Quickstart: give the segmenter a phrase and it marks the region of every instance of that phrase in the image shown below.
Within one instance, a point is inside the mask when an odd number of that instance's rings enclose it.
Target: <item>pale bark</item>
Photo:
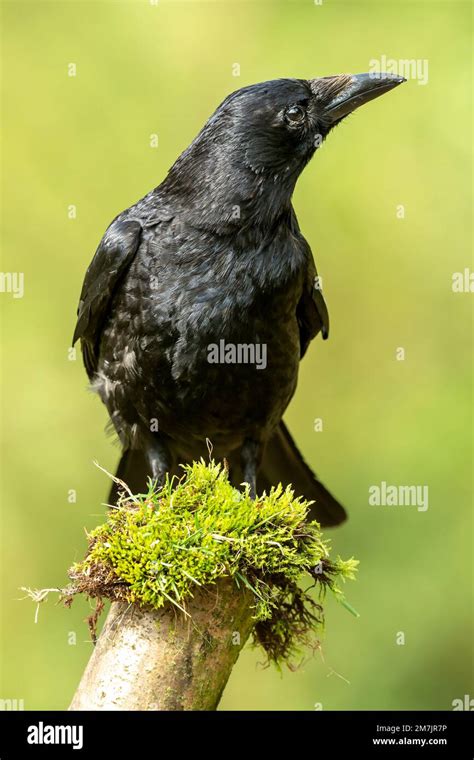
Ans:
[[[254,596],[245,590],[239,589],[229,580],[224,580],[207,589],[200,588],[186,606],[189,618],[172,605],[157,611],[144,609],[121,602],[113,602],[104,626],[71,704],[69,710],[215,710],[234,664],[253,627],[251,604]]]

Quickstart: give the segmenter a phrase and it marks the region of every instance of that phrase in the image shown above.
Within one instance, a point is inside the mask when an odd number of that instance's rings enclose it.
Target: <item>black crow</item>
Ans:
[[[304,461],[281,419],[297,385],[299,363],[314,336],[328,337],[329,319],[310,247],[300,231],[291,200],[298,176],[332,128],[359,106],[399,85],[403,77],[362,74],[309,79],[280,79],[245,87],[226,97],[159,186],[115,218],[104,235],[85,276],[73,341],[81,340],[84,363],[93,388],[105,403],[124,450],[117,474],[136,492],[145,490],[147,474],[161,483],[166,473],[179,473],[179,465],[207,456],[209,444],[216,459],[227,460],[231,479],[236,486],[248,482],[252,496],[280,482],[293,485],[297,494],[314,501],[310,516],[326,526],[343,522],[346,513]]]

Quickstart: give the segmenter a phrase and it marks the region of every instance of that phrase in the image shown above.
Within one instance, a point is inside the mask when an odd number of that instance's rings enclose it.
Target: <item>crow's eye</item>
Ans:
[[[291,125],[298,125],[304,122],[305,116],[305,111],[301,106],[297,105],[292,105],[286,109],[284,116],[287,123]]]

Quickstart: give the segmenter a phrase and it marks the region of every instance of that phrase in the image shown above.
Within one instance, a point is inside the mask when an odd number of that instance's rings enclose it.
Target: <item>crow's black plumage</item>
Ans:
[[[135,490],[144,490],[147,474],[161,480],[166,472],[177,473],[178,465],[208,455],[208,440],[217,459],[227,459],[234,484],[249,482],[253,494],[280,481],[293,484],[298,494],[315,501],[311,514],[324,525],[339,524],[346,513],[305,464],[281,419],[296,387],[299,362],[316,334],[328,337],[329,321],[310,248],[300,231],[290,200],[299,174],[333,126],[361,104],[401,83],[401,77],[345,75],[310,80],[282,79],[247,87],[228,96],[173,166],[163,183],[121,214],[109,226],[88,269],[81,294],[74,342],[80,337],[85,366],[92,385],[104,402],[125,450],[117,474]],[[211,363],[209,346],[259,346],[266,359],[260,363]]]

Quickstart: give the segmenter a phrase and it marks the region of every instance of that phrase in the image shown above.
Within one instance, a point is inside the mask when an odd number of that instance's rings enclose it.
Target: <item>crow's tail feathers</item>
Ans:
[[[344,509],[319,480],[306,463],[283,422],[282,422],[267,443],[263,457],[257,481],[257,492],[269,491],[272,485],[277,485],[280,481],[284,487],[291,484],[296,494],[314,502],[311,507],[309,517],[316,520],[323,526],[329,527],[338,525],[346,519],[346,513]],[[147,479],[151,474],[145,457],[140,450],[126,450],[122,455],[117,471],[116,477],[125,482],[133,493],[143,493],[146,488]],[[240,467],[231,464],[231,479],[237,487],[241,480]],[[120,488],[114,481],[109,497],[109,504],[116,503]],[[182,468],[178,471],[170,474],[182,475]]]
[[[127,449],[122,454],[116,473],[116,477],[125,483],[133,494],[137,494],[146,492],[147,484],[147,480],[151,475],[146,458],[142,452],[138,450]],[[114,505],[118,501],[119,492],[123,490],[120,485],[113,481],[109,495],[109,504]]]
[[[346,511],[318,479],[307,464],[294,442],[284,423],[282,422],[267,443],[263,457],[257,482],[257,491],[260,493],[281,482],[284,487],[291,484],[296,494],[314,502],[310,509],[309,518],[317,520],[322,526],[331,527],[344,522],[347,517]]]

